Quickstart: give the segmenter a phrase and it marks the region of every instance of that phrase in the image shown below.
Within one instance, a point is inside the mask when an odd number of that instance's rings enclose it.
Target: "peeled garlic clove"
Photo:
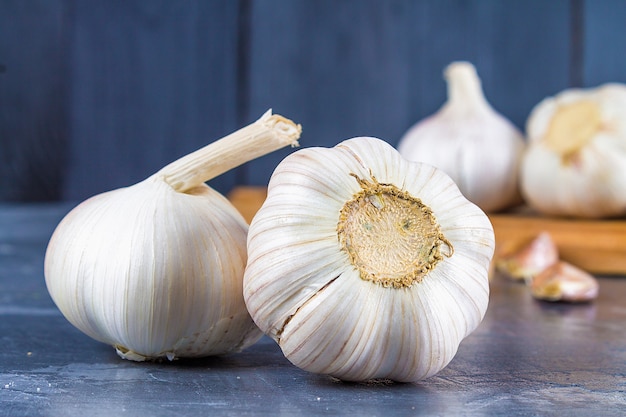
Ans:
[[[487,309],[489,296],[488,272],[495,245],[492,226],[487,217],[478,207],[464,198],[452,180],[442,171],[429,165],[407,161],[388,144],[379,139],[363,137],[345,141],[332,148],[308,148],[293,153],[280,163],[271,177],[266,200],[251,222],[248,239],[248,261],[244,277],[244,295],[248,309],[258,326],[278,343],[288,360],[302,369],[351,381],[378,379],[414,381],[436,374],[452,360],[461,341],[479,325]]]
[[[560,261],[535,276],[531,283],[530,287],[532,295],[538,299],[549,301],[580,302],[586,302],[597,298],[599,287],[597,280],[592,275],[573,265],[563,261]]]
[[[608,84],[594,89],[571,89],[565,90],[553,97],[546,98],[533,109],[527,121],[528,148],[523,158],[521,169],[521,188],[527,204],[543,214],[590,218],[600,218],[626,214],[626,85]]]
[[[521,248],[510,253],[499,256],[496,262],[496,268],[511,278],[517,280],[529,280],[542,271],[559,261],[559,256],[558,249],[551,237],[549,232],[542,232]]]
[[[227,199],[203,182],[251,159],[296,142],[300,134],[300,127],[278,115],[268,112],[255,123],[174,162],[140,183],[94,196],[74,208],[58,225],[49,243],[45,258],[45,278],[49,293],[64,316],[76,327],[94,339],[114,346],[121,357],[133,360],[206,356],[238,351],[252,344],[262,335],[247,312],[242,295],[242,279],[247,256],[246,249],[247,223]]]
[[[493,109],[484,96],[479,78],[473,65],[467,62],[453,62],[445,70],[444,74],[448,87],[448,101],[434,114],[418,122],[407,131],[398,144],[398,151],[407,159],[431,164],[445,171],[457,184],[464,196],[488,212],[499,211],[521,203],[518,181],[519,162],[525,145],[522,133],[508,120]]]

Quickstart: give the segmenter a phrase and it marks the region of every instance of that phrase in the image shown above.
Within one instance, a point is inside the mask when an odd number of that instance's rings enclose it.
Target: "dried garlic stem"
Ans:
[[[160,177],[178,192],[185,192],[207,181],[244,163],[289,145],[298,146],[298,139],[301,133],[301,126],[280,115],[273,115],[269,109],[261,118],[249,125],[167,165],[154,175]]]
[[[477,109],[487,108],[491,107],[484,95],[482,88],[482,84],[473,65],[467,62],[454,62],[447,67],[444,73],[444,77],[447,82],[447,90],[450,103],[473,112]]]

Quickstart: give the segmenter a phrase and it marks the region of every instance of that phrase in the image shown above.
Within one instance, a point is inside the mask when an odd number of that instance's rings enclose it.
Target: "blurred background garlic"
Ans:
[[[45,258],[45,278],[49,293],[60,310],[73,325],[94,339],[114,346],[120,357],[137,361],[160,358],[197,357],[238,351],[254,343],[262,335],[246,311],[242,293],[242,281],[246,258],[247,223],[235,208],[221,195],[203,182],[249,160],[285,146],[297,144],[301,126],[268,111],[259,120],[228,136],[174,162],[140,183],[94,196],[74,208],[58,225],[49,243]]]
[[[549,97],[537,104],[530,114],[527,123],[528,148],[521,163],[521,189],[527,203],[539,212],[550,215],[595,218],[626,215],[626,84],[607,84],[596,88],[565,90],[553,97]]]
[[[454,183],[444,172],[430,165],[407,161],[391,146],[380,139],[362,137],[345,141],[332,148],[306,148],[291,154],[278,165],[270,180],[267,199],[251,222],[248,239],[248,259],[244,279],[244,295],[247,307],[258,326],[275,341],[292,364],[311,372],[331,375],[344,380],[357,381],[382,378],[400,381],[414,381],[436,374],[452,360],[461,341],[479,325],[487,309],[489,297],[488,271],[494,250],[494,233],[487,216],[476,206],[463,197]]]
[[[473,65],[468,62],[453,62],[443,72],[447,83],[448,101],[434,114],[420,121],[411,127],[400,140],[397,147],[399,152],[407,159],[431,164],[443,170],[455,181],[464,196],[487,212],[493,212],[506,209],[521,203],[518,180],[519,163],[524,146],[523,135],[511,122],[493,109],[484,96],[480,80]]]

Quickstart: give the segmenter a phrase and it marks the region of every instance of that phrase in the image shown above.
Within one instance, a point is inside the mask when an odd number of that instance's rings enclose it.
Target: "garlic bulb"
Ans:
[[[174,162],[140,183],[94,196],[74,208],[58,225],[51,238],[45,255],[45,278],[49,293],[60,310],[73,325],[94,339],[114,346],[122,358],[140,361],[145,359],[207,356],[240,350],[254,343],[262,335],[246,311],[242,293],[242,278],[247,257],[246,248],[247,225],[244,219],[224,197],[203,182],[247,161],[297,141],[301,127],[280,116],[268,112],[255,123]]]
[[[616,84],[607,84],[593,89],[570,89],[543,100],[530,113],[527,123],[528,148],[521,164],[521,188],[526,201],[532,207],[543,214],[590,218],[600,218],[626,214],[626,85]]]
[[[244,277],[244,295],[247,307],[258,326],[278,343],[286,357],[295,365],[310,372],[326,374],[345,380],[389,379],[399,381],[413,381],[433,375],[447,365],[454,356],[461,341],[479,325],[487,309],[489,293],[488,271],[494,250],[494,236],[491,223],[481,210],[463,197],[454,183],[444,172],[429,165],[407,161],[391,146],[380,139],[363,137],[344,141],[333,148],[306,148],[289,155],[276,168],[269,182],[267,199],[251,222],[248,238],[248,260]]]
[[[412,126],[399,141],[397,149],[404,157],[410,160],[429,163],[441,169],[452,177],[465,197],[486,211],[491,212],[502,210],[521,203],[518,181],[519,162],[525,145],[522,133],[509,121],[491,107],[483,93],[480,80],[473,65],[467,62],[453,62],[444,71],[448,89],[448,100],[436,113]]]

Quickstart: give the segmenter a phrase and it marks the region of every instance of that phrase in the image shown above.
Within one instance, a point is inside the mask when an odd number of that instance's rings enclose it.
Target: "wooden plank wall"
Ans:
[[[544,97],[572,86],[593,86],[609,81],[626,82],[626,2],[620,0],[153,0],[0,0],[0,201],[81,200],[98,193],[139,181],[174,159],[257,119],[268,107],[304,125],[301,146],[331,146],[346,138],[362,135],[378,136],[395,145],[404,131],[415,122],[437,110],[446,98],[442,70],[451,60],[468,60],[476,64],[486,95],[493,105],[522,129],[532,107]],[[291,150],[282,150],[247,164],[210,182],[217,189],[225,193],[238,184],[266,184],[274,167]]]
[[[69,143],[68,128],[68,99],[67,35],[65,21],[65,10],[59,1],[15,1],[0,0],[0,201],[42,201],[59,199],[62,195]]]

